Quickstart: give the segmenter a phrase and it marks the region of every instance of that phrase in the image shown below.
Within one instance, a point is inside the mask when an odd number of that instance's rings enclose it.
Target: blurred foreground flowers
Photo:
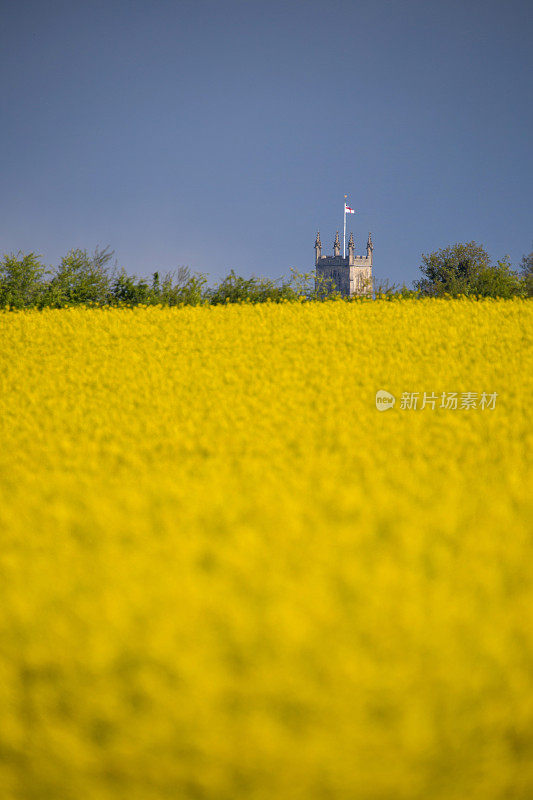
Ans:
[[[29,800],[167,800],[174,799],[387,800],[529,798],[533,795],[533,648],[531,564],[532,493],[533,307],[528,301],[430,301],[323,303],[186,308],[84,309],[0,314],[0,797]],[[498,393],[494,409],[400,407],[403,393]],[[395,407],[379,414],[374,397],[381,388],[398,398]]]

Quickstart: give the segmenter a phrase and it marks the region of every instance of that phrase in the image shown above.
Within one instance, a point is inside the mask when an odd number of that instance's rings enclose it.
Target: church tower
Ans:
[[[342,257],[341,252],[339,234],[337,231],[333,247],[334,256],[322,255],[322,246],[318,232],[315,243],[316,289],[322,292],[339,292],[342,296],[367,295],[372,293],[372,271],[373,245],[370,232],[367,239],[366,256],[355,255],[355,245],[353,233],[350,233],[347,257]]]

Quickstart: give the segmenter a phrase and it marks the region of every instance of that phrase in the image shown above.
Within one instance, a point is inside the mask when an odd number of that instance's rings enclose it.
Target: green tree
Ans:
[[[292,276],[288,281],[268,279],[254,276],[247,278],[237,275],[232,269],[224,280],[206,293],[207,301],[213,305],[228,303],[242,302],[259,303],[269,301],[278,302],[285,299],[295,300],[297,296],[297,289],[299,278],[303,277],[292,271]]]
[[[39,307],[43,305],[47,287],[45,276],[50,273],[39,260],[40,256],[33,253],[25,254],[20,252],[16,253],[6,254],[0,265],[0,307],[7,307],[16,309],[35,306]]]
[[[473,294],[486,297],[493,297],[508,298],[523,294],[523,285],[519,275],[512,270],[508,256],[495,265],[483,270],[476,275],[471,284],[471,290]]]
[[[472,293],[472,284],[481,272],[490,268],[490,257],[482,245],[472,242],[462,244],[458,243],[422,256],[422,263],[420,267],[423,277],[414,284],[424,295],[439,296],[446,294],[456,295]]]
[[[167,273],[159,285],[159,273],[154,273],[154,284],[156,277],[159,288],[161,302],[166,305],[199,305],[207,301],[205,288],[207,280],[204,274],[200,273],[191,273],[190,269],[184,265],[178,268],[177,275],[175,272]]]
[[[155,272],[151,288],[145,280],[129,276],[123,268],[114,281],[111,287],[112,296],[115,302],[131,306],[141,304],[153,304],[159,302],[159,281],[158,274]]]
[[[511,297],[523,293],[523,283],[517,273],[513,271],[507,257],[493,265],[489,255],[482,245],[473,242],[456,244],[422,256],[422,263],[420,267],[423,277],[414,284],[422,295],[433,296],[452,295],[474,295],[494,297]]]
[[[533,251],[526,255],[524,255],[521,261],[520,269],[525,292],[528,297],[533,297]]]
[[[110,301],[111,295],[111,279],[108,269],[108,265],[115,253],[107,248],[101,249],[97,248],[92,256],[85,250],[79,249],[72,249],[62,260],[49,286],[49,304],[56,306],[75,304],[93,304],[102,305]]]

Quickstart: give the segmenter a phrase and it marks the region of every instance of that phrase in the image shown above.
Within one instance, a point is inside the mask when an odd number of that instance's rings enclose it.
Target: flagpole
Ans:
[[[346,258],[345,253],[345,249],[346,229],[346,203],[347,195],[345,195],[344,206],[344,223],[343,244],[343,259],[345,259]]]

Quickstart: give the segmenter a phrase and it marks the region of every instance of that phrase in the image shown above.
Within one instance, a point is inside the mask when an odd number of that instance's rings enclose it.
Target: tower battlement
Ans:
[[[372,293],[372,267],[373,245],[370,233],[367,240],[366,256],[355,255],[355,245],[353,235],[351,233],[348,245],[348,255],[344,257],[340,255],[340,246],[339,233],[337,232],[334,243],[334,256],[322,255],[322,248],[319,232],[316,237],[315,246],[316,289],[336,291],[345,296],[362,295]]]

